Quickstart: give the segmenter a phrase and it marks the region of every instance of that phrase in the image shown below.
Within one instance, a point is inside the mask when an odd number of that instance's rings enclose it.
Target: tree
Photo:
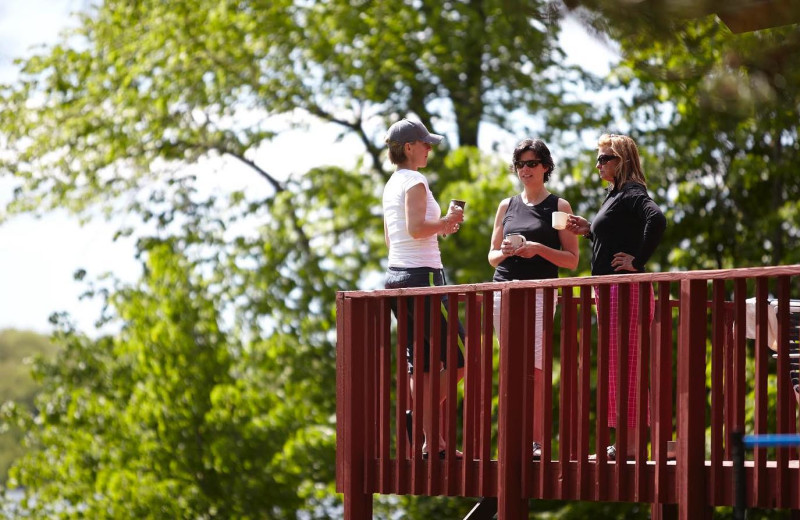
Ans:
[[[502,2],[452,2],[445,11],[436,3],[422,3],[420,8],[369,3],[355,6],[347,2],[214,2],[204,0],[166,4],[152,0],[134,3],[109,0],[81,15],[81,25],[60,45],[21,64],[21,82],[3,89],[1,102],[5,113],[14,113],[0,129],[14,155],[0,163],[6,175],[13,173],[21,183],[10,211],[43,210],[66,207],[79,212],[98,202],[109,211],[139,209],[153,181],[174,177],[174,170],[208,157],[225,156],[247,164],[279,193],[285,186],[251,158],[260,144],[274,136],[265,123],[272,116],[300,110],[358,134],[376,171],[382,173],[379,152],[383,146],[369,130],[368,119],[390,120],[413,112],[429,124],[447,118],[447,108],[433,109],[435,105],[452,107],[460,145],[476,145],[479,122],[506,123],[513,109],[534,114],[557,106],[559,117],[549,120],[554,130],[572,127],[588,113],[587,104],[562,99],[560,79],[573,83],[587,77],[576,70],[558,68],[561,55],[545,4],[522,5]],[[142,193],[142,198],[122,208],[112,205],[122,193]],[[531,88],[536,77],[547,78],[547,84]]]
[[[595,23],[620,42],[623,59],[615,75],[618,83],[636,93],[623,109],[638,142],[646,148],[651,186],[667,209],[668,227],[664,242],[670,246],[659,250],[661,265],[679,269],[723,268],[796,263],[800,260],[798,197],[800,186],[795,170],[800,144],[797,139],[800,110],[800,66],[791,58],[800,48],[800,39],[794,26],[733,35],[715,16],[696,19],[664,18],[655,33],[633,30],[631,24]]]
[[[219,202],[196,188],[196,164],[223,170],[233,161],[242,163],[266,181],[273,192],[260,201],[238,192],[210,218],[214,226],[229,226],[246,219],[287,240],[270,242],[267,266],[252,275],[272,282],[267,290],[274,299],[253,303],[253,315],[271,315],[275,322],[297,329],[303,311],[331,308],[335,290],[355,287],[385,256],[375,202],[378,188],[388,176],[378,152],[383,146],[370,127],[412,112],[428,123],[443,121],[451,105],[461,146],[476,143],[479,122],[506,123],[515,108],[534,114],[548,108],[550,136],[590,116],[588,104],[562,98],[562,78],[570,85],[590,77],[558,66],[562,54],[555,43],[557,15],[546,3],[486,2],[451,2],[446,9],[434,2],[394,6],[379,3],[321,2],[223,2],[199,0],[177,3],[108,1],[81,14],[81,24],[58,46],[21,64],[21,81],[0,91],[3,112],[15,115],[0,124],[9,152],[0,159],[0,172],[19,182],[8,213],[66,208],[88,218],[100,207],[108,214],[124,213],[132,224],[120,233],[134,233],[136,217],[168,234],[200,205],[210,206]],[[298,112],[340,125],[360,138],[366,151],[361,180],[351,177],[340,183],[340,171],[321,166],[296,180],[277,179],[257,158],[258,147],[273,136],[267,123],[273,116]],[[450,169],[432,161],[436,193],[445,193],[450,171],[462,175],[464,167]],[[262,245],[250,235],[230,242],[244,251]]]
[[[117,518],[159,517],[228,518],[295,518],[295,510],[323,503],[316,485],[333,480],[330,411],[312,404],[326,389],[319,389],[307,371],[325,369],[315,356],[296,356],[292,352],[303,349],[295,335],[280,333],[245,343],[240,335],[222,330],[222,308],[214,283],[197,276],[196,265],[185,257],[175,241],[150,244],[144,278],[135,286],[119,287],[108,299],[110,314],[123,322],[119,335],[92,340],[71,329],[68,322],[59,319],[59,339],[66,347],[55,361],[38,363],[37,372],[45,388],[38,400],[40,415],[34,416],[15,409],[6,411],[28,434],[29,451],[11,473],[12,482],[29,488],[33,500],[24,505],[39,516],[63,510],[66,517]]]

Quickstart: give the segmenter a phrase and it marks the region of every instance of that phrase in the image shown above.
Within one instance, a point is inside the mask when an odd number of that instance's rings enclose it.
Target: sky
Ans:
[[[81,229],[74,220],[64,215],[55,215],[39,220],[24,215],[0,226],[0,329],[15,328],[47,333],[52,330],[47,319],[51,312],[76,309],[82,317],[93,316],[92,320],[81,325],[90,325],[99,314],[100,304],[78,303],[81,287],[73,281],[72,274],[80,266],[115,265],[126,271],[133,267],[129,255],[120,247],[108,246],[113,231],[110,225],[97,224]],[[13,58],[28,54],[30,46],[45,43],[53,43],[59,30],[67,25],[69,12],[80,7],[83,2],[76,0],[3,0],[0,4],[0,83],[10,83],[15,77]],[[0,182],[0,201],[8,201],[10,184]]]
[[[86,284],[73,280],[75,270],[85,269],[90,279],[108,271],[124,281],[133,282],[138,278],[140,267],[134,256],[134,244],[130,241],[112,241],[120,222],[105,222],[98,219],[83,225],[65,212],[55,212],[39,219],[28,216],[15,217],[0,226],[0,329],[30,330],[46,334],[53,331],[48,319],[52,313],[68,311],[80,331],[92,336],[99,335],[94,323],[100,316],[101,304],[100,300],[80,299]],[[11,83],[17,75],[12,59],[30,55],[32,47],[56,43],[59,32],[76,23],[71,13],[84,9],[89,0],[0,0],[0,83]],[[303,172],[316,165],[321,156],[340,166],[352,166],[363,148],[353,135],[338,141],[339,131],[332,125],[315,125],[309,130],[282,131],[278,139],[260,148],[256,160],[268,164],[270,173],[280,178]],[[569,23],[562,39],[570,63],[578,63],[596,73],[606,72],[613,52],[583,32],[576,23]],[[209,178],[208,189],[229,189],[247,186],[249,190],[263,188],[263,182],[242,168],[229,167],[223,177]],[[510,153],[518,137],[482,125],[479,140],[480,148]],[[11,182],[0,180],[0,203],[4,204],[10,197]],[[306,147],[309,131],[314,135],[316,154],[301,153]],[[286,123],[277,121],[276,130]]]

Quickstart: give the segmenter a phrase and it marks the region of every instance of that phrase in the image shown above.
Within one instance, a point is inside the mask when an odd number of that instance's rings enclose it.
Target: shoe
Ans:
[[[412,440],[413,436],[413,415],[412,410],[406,410],[406,429],[409,445],[413,444]],[[423,451],[422,456],[423,460],[428,460],[428,454],[425,450],[425,444],[426,440],[423,434]],[[463,459],[463,453],[458,450],[455,450],[455,459]],[[445,450],[439,450],[439,459],[445,459]]]
[[[441,450],[438,452],[439,458],[440,459],[444,459],[445,457],[445,450]],[[422,454],[422,458],[423,460],[427,460],[429,457],[429,453],[427,452],[423,452]]]
[[[616,461],[617,451],[614,445],[611,445],[607,447],[607,460],[612,461]]]
[[[614,445],[610,445],[606,447],[607,459],[609,461],[615,461],[617,453],[616,447]],[[588,458],[589,461],[596,461],[597,458],[596,454],[591,454]]]
[[[537,461],[541,459],[542,450],[542,446],[539,442],[533,441],[532,446],[532,460]]]

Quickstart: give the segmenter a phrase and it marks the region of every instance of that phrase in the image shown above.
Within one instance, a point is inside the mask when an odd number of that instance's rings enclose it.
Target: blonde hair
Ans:
[[[602,134],[598,140],[598,149],[603,148],[610,148],[620,159],[616,165],[614,177],[615,181],[614,183],[615,187],[621,187],[628,182],[635,182],[646,186],[646,180],[641,165],[637,146],[634,140],[629,136],[614,134]]]

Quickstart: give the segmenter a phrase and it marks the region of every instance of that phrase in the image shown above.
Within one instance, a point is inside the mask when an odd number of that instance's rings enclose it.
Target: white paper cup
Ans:
[[[566,227],[569,214],[565,212],[557,211],[552,213],[552,227],[558,230],[562,230]]]
[[[524,236],[520,234],[509,234],[504,237],[510,242],[512,248],[517,249],[524,244],[526,240]]]

